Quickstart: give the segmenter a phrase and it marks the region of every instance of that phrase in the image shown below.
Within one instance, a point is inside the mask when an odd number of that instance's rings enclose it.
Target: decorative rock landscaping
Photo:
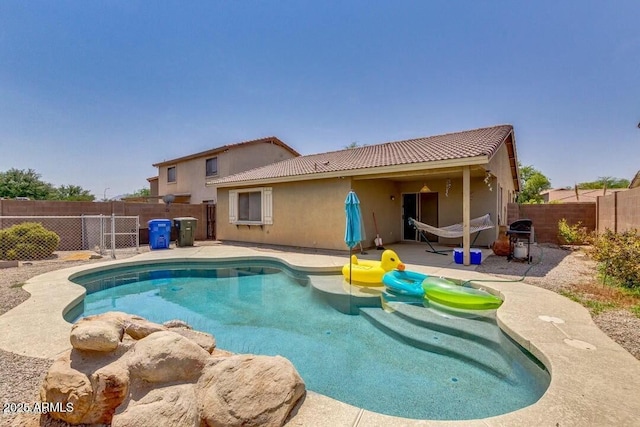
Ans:
[[[73,326],[70,339],[73,348],[62,355],[51,366],[41,386],[40,397],[43,402],[61,403],[60,409],[73,406],[72,412],[50,412],[50,417],[72,424],[110,424],[114,426],[282,426],[293,408],[306,393],[305,385],[292,363],[279,356],[237,355],[216,348],[213,335],[193,330],[183,322],[173,321],[160,325],[139,317],[119,312],[110,312],[83,319]]]

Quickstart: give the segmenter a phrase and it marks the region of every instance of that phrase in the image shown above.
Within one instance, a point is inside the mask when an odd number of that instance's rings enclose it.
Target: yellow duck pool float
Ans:
[[[381,261],[359,260],[356,255],[351,255],[351,265],[348,263],[343,266],[342,273],[346,280],[350,281],[350,269],[351,273],[352,282],[357,282],[361,284],[372,285],[382,284],[382,280],[385,273],[392,270],[397,269],[401,271],[405,270],[405,266],[400,260],[397,254],[391,250],[385,250],[382,254]]]

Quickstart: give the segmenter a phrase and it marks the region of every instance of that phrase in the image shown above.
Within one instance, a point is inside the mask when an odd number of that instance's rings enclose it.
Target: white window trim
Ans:
[[[258,188],[250,188],[234,190],[229,190],[229,223],[237,225],[269,225],[273,224],[273,211],[272,206],[273,202],[272,191],[272,187],[260,187]],[[238,195],[240,193],[248,193],[252,192],[261,192],[261,221],[254,221],[238,220],[238,204],[239,200]]]

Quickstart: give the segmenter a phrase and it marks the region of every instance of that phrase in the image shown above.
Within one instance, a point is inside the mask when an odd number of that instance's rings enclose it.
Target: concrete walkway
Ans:
[[[505,332],[544,363],[551,374],[551,383],[546,393],[536,404],[508,414],[479,420],[451,421],[412,420],[382,415],[348,405],[310,391],[288,425],[293,426],[561,426],[640,426],[640,362],[597,328],[585,308],[553,292],[521,283],[506,282],[475,272],[473,266],[465,267],[454,264],[450,256],[425,253],[423,245],[393,245],[386,248],[395,250],[409,270],[461,279],[492,280],[482,285],[506,300],[497,313],[498,323]],[[28,281],[23,287],[32,297],[0,317],[0,348],[28,356],[53,358],[70,347],[69,338],[70,325],[61,316],[83,298],[85,289],[68,281],[70,276],[81,271],[103,269],[116,265],[155,262],[164,260],[277,259],[303,272],[339,271],[348,258],[344,255],[307,253],[224,245],[217,245],[148,252],[129,259],[64,269],[41,275]],[[370,250],[362,258],[379,259],[380,251]]]

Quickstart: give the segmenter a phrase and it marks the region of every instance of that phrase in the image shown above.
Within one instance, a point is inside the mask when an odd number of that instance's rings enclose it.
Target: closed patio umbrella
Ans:
[[[345,202],[346,223],[345,238],[345,242],[350,250],[358,244],[363,238],[363,230],[362,217],[360,209],[360,202],[355,192],[354,191],[350,191],[347,196]],[[349,282],[351,285],[352,267],[351,255],[349,254],[350,269],[349,276]]]

